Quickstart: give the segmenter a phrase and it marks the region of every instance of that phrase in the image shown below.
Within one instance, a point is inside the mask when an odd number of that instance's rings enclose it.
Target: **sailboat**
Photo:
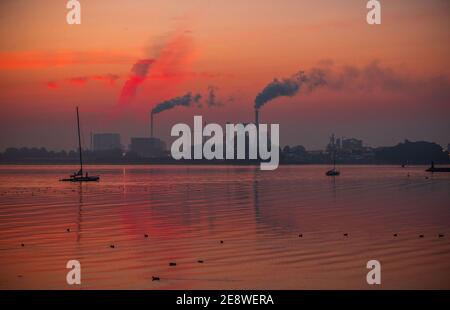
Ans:
[[[99,181],[100,177],[98,176],[89,176],[87,172],[84,175],[83,168],[82,153],[81,142],[80,131],[79,112],[78,107],[76,107],[77,118],[78,146],[79,153],[80,167],[79,171],[73,174],[68,178],[60,179],[60,181],[71,182],[84,182],[95,181]]]
[[[340,173],[336,168],[336,151],[334,146],[333,155],[333,169],[329,170],[326,172],[326,176],[339,176],[340,174]]]

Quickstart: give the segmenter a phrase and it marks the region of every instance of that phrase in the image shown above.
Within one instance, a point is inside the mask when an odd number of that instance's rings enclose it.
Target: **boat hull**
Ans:
[[[74,177],[62,179],[60,179],[60,181],[65,182],[92,182],[99,181],[100,177],[98,176],[91,176],[87,177]]]
[[[331,170],[326,172],[326,176],[339,176],[340,174],[340,172],[335,170]]]

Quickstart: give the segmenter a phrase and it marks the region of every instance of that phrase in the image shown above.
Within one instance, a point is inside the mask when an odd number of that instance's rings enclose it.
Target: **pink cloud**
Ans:
[[[87,64],[91,65],[96,64],[120,64],[128,63],[133,56],[118,52],[97,50],[99,51],[58,51],[54,52],[34,51],[4,52],[0,52],[0,70],[21,70],[38,69],[52,67],[61,67],[71,65]]]
[[[96,81],[105,82],[110,85],[113,85],[119,78],[120,80],[120,76],[115,74],[106,74],[104,75],[80,76],[68,78],[64,79],[59,82],[53,81],[47,81],[46,86],[50,89],[54,89],[58,87],[60,82],[63,82],[68,83],[73,85],[82,86],[86,85],[88,81]]]
[[[52,81],[48,81],[46,84],[46,87],[49,89],[54,89],[58,88],[58,84],[56,82]]]

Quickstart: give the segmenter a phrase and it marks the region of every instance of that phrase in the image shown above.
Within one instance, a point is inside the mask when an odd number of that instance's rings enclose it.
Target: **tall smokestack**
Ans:
[[[259,108],[255,108],[255,123],[257,136],[256,138],[258,142],[259,140]],[[257,158],[259,158],[259,143],[257,143],[257,147],[256,152],[257,154]]]
[[[153,127],[154,125],[154,114],[152,111],[151,113],[150,121],[151,125],[150,123],[151,128],[150,128],[151,130],[150,135],[153,139],[154,135]]]

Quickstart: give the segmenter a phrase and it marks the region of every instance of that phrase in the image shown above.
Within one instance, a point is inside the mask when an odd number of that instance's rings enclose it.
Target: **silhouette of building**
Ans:
[[[339,152],[340,152],[341,146],[341,141],[338,137],[338,139],[336,139],[334,134],[332,134],[329,139],[329,142],[326,147],[326,152],[329,154],[333,154]]]
[[[144,158],[152,158],[161,157],[165,156],[166,146],[165,142],[157,138],[147,137],[133,137],[129,146],[130,152],[134,153],[138,156]]]
[[[93,135],[93,150],[96,151],[101,151],[114,150],[121,149],[120,134],[112,133],[99,133]]]
[[[364,141],[353,138],[348,138],[350,139],[342,139],[342,143],[341,150],[346,153],[359,153],[363,151],[363,142]]]
[[[363,141],[358,139],[352,138],[336,138],[334,134],[332,134],[326,147],[325,153],[328,155],[328,160],[332,159],[333,157],[337,160],[342,163],[354,163],[373,162],[375,155],[373,151],[373,148],[364,146]]]

